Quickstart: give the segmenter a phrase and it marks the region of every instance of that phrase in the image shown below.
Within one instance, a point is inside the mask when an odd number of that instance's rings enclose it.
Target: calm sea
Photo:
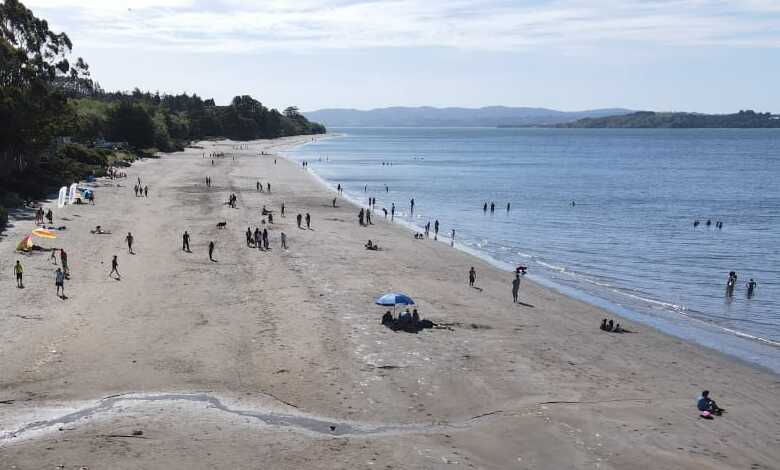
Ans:
[[[459,245],[508,269],[522,263],[537,281],[665,331],[703,344],[780,372],[780,130],[620,130],[444,128],[344,128],[330,130],[343,136],[313,142],[288,153],[292,158],[309,161],[310,169],[331,185],[342,184],[351,199],[365,205],[369,196],[377,197],[378,208],[396,205],[396,220],[421,227],[428,221],[438,219],[444,236],[454,227]],[[735,297],[725,297],[725,284],[730,270],[739,274]],[[754,298],[747,299],[745,284],[752,277],[758,284]],[[415,198],[415,216],[410,215],[409,199]],[[702,223],[694,230],[694,220]]]

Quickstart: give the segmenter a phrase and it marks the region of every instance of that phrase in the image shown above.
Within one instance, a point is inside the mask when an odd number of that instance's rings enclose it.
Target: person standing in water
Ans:
[[[506,207],[506,211],[509,212],[510,210],[510,205],[512,205],[508,202]]]
[[[752,298],[754,295],[757,284],[754,280],[753,278],[750,278],[748,283],[746,284],[747,290],[747,294],[746,294],[748,299]]]
[[[392,203],[391,208],[391,221],[394,220],[395,207],[394,203]]]
[[[413,197],[410,201],[410,214],[413,215],[414,213],[414,208],[415,204],[414,199]]]
[[[468,280],[469,278],[469,286],[473,287],[475,283],[476,277],[476,272],[474,267],[472,266],[469,271]]]
[[[520,281],[520,275],[518,274],[517,273],[512,283],[513,304],[518,302],[518,296],[521,279]]]
[[[490,210],[491,214],[494,213],[495,209],[495,203],[493,202],[491,202],[490,206]]]
[[[454,246],[455,236],[455,229],[452,229],[451,234],[451,246]]]
[[[486,213],[487,211],[487,203],[486,201],[483,205],[483,213]]]

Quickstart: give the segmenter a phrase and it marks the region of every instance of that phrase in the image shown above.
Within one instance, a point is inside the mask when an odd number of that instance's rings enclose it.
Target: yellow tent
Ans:
[[[31,235],[27,235],[21,240],[17,246],[17,251],[20,251],[27,252],[31,250],[33,246],[32,238]]]

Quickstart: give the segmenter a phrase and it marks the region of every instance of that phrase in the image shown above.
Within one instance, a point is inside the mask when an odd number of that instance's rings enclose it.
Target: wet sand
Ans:
[[[409,231],[374,214],[374,226],[358,227],[357,208],[342,200],[332,209],[333,194],[293,162],[257,154],[307,141],[305,137],[248,143],[249,150],[233,151],[234,142],[201,142],[204,147],[141,162],[126,170],[128,179],[96,183],[97,206],[54,207],[55,224],[69,227],[58,240],[39,240],[40,245],[67,249],[72,277],[66,284],[67,300],[55,297],[54,268],[47,253],[15,255],[15,243],[33,227],[33,220],[15,220],[0,244],[0,468],[417,468],[777,468],[780,461],[780,413],[772,407],[780,394],[778,376],[621,319],[634,334],[608,334],[598,329],[604,311],[523,280],[519,305],[511,304],[511,275],[438,242],[414,239]],[[372,301],[386,291],[404,291],[416,300],[422,316],[450,327],[411,334],[391,331],[378,323],[384,310]],[[262,205],[274,211],[269,253],[246,247],[244,231],[260,225]],[[710,422],[698,418],[694,400],[705,387],[729,413]],[[17,258],[24,264],[26,289],[15,289],[12,266]],[[149,198],[135,198],[131,189],[138,176],[150,189]],[[111,255],[118,254],[121,282],[109,277]],[[295,215],[312,215],[312,230],[297,229]],[[192,254],[181,251],[181,233],[190,231]],[[468,267],[476,267],[478,290],[468,287]],[[201,154],[216,150],[230,154],[212,163]],[[123,238],[131,230],[136,254],[128,254]],[[375,253],[362,248],[369,237],[384,249]],[[273,185],[271,194],[255,191],[256,180]],[[215,262],[208,261],[208,241],[216,241]],[[238,195],[237,210],[225,205],[230,192]],[[279,232],[287,233],[289,251],[280,249]],[[98,223],[112,235],[89,234]],[[213,188],[202,184],[211,175]],[[286,218],[278,213],[284,201]]]

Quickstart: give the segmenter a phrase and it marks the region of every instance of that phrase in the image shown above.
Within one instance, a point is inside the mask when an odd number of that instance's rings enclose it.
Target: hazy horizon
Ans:
[[[30,0],[23,2],[56,31],[65,31],[74,43],[74,53],[89,62],[94,79],[109,91],[139,89],[169,93],[196,93],[225,105],[234,95],[249,94],[271,107],[297,106],[306,112],[326,108],[370,109],[397,106],[468,107],[500,106],[549,108],[566,112],[605,108],[712,113],[733,113],[741,109],[780,112],[780,95],[773,90],[780,77],[780,2],[765,0],[720,1],[716,0],[575,0],[483,1],[403,0],[384,2],[353,0],[247,1],[229,0],[121,0],[110,2],[91,0]]]

